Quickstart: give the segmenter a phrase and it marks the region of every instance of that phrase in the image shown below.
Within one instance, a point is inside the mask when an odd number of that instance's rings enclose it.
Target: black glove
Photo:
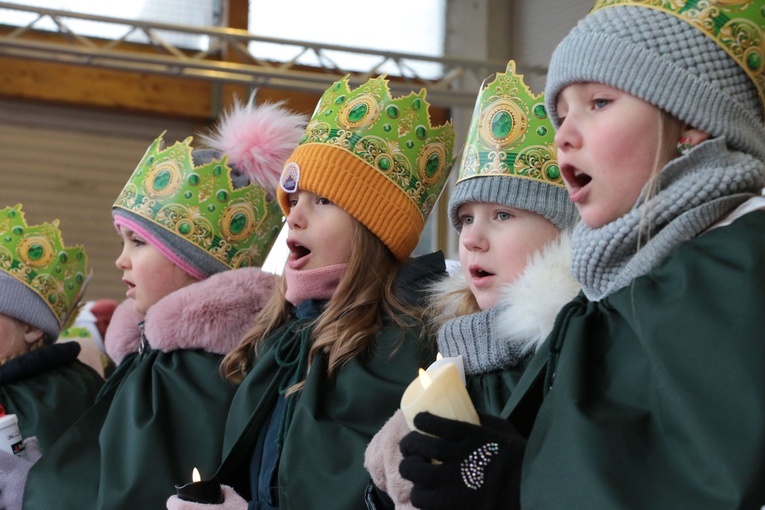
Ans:
[[[481,426],[439,417],[426,412],[416,415],[414,425],[425,434],[415,431],[409,433],[402,439],[400,446],[404,458],[400,465],[400,474],[414,483],[411,493],[411,503],[422,510],[475,509],[520,509],[520,476],[522,460],[526,441],[507,420],[484,414],[479,415]]]

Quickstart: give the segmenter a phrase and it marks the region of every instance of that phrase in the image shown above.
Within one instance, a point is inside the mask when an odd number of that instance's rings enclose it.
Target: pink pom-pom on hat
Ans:
[[[285,162],[292,152],[302,136],[308,120],[307,116],[290,111],[282,107],[283,102],[256,105],[254,92],[247,103],[243,104],[236,98],[234,108],[223,115],[218,127],[208,134],[199,136],[208,147],[222,152],[228,155],[230,164],[245,175],[249,179],[266,189],[272,196],[276,196],[276,189]]]

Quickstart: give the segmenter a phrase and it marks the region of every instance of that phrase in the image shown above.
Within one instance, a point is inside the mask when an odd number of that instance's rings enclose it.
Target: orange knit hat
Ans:
[[[400,261],[408,258],[417,243],[426,221],[447,180],[453,164],[452,152],[455,135],[450,121],[439,127],[431,127],[425,90],[400,98],[392,99],[385,77],[373,78],[351,92],[347,76],[331,86],[323,95],[299,145],[288,159],[281,177],[278,200],[285,215],[289,213],[288,193],[303,189],[327,198],[358,220],[377,236]]]

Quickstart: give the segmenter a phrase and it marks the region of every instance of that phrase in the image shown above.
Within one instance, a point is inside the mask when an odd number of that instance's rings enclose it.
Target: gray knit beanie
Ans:
[[[617,88],[653,104],[678,119],[715,137],[725,137],[730,147],[765,160],[765,127],[763,123],[763,109],[755,83],[744,70],[717,42],[687,21],[671,13],[642,6],[618,5],[595,10],[581,21],[558,46],[552,56],[547,79],[546,100],[547,109],[556,128],[561,124],[556,109],[557,95],[569,84],[580,82],[598,82]]]
[[[448,211],[451,222],[457,230],[462,230],[457,211],[461,205],[470,202],[494,203],[534,212],[544,217],[561,230],[571,230],[579,218],[577,210],[570,200],[557,165],[557,149],[554,143],[554,131],[545,109],[543,95],[532,93],[525,84],[522,75],[515,74],[515,62],[509,61],[506,73],[498,73],[493,81],[484,84],[478,97],[466,142],[457,182],[450,196]]]
[[[560,230],[571,230],[579,218],[578,213],[573,203],[569,199],[567,190],[561,187],[535,180],[508,176],[481,176],[459,181],[454,188],[450,197],[448,208],[448,213],[451,221],[455,228],[461,231],[461,224],[458,215],[458,210],[461,205],[470,202],[484,202],[500,204],[510,207],[531,211],[542,216],[552,223]]]
[[[17,279],[0,270],[0,313],[16,319],[39,329],[46,333],[51,340],[57,338],[60,332],[60,324],[51,309],[37,293]]]

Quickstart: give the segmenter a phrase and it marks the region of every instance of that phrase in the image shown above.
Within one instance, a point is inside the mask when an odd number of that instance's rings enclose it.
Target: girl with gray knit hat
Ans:
[[[578,219],[577,211],[569,199],[559,169],[552,125],[546,113],[543,96],[531,93],[515,70],[515,62],[510,61],[506,70],[482,87],[475,108],[456,185],[451,194],[447,213],[459,235],[459,256],[462,270],[434,285],[429,310],[434,325],[438,330],[438,348],[443,357],[462,357],[468,391],[484,426],[507,426],[498,418],[528,360],[540,347],[551,330],[558,310],[578,293],[579,287],[570,275],[570,232]],[[387,494],[396,509],[412,509],[430,501],[419,491],[412,491],[412,483],[401,478],[399,442],[409,429],[399,410],[375,437],[366,451],[366,466],[371,474],[378,496],[377,506],[382,507]],[[430,415],[417,417],[419,430],[430,432],[432,426],[468,426]],[[460,477],[459,470],[442,455],[437,476],[453,482]],[[453,504],[469,508],[474,491],[464,486],[465,494],[449,494]]]
[[[485,428],[459,462],[468,476],[494,493],[477,490],[470,508],[509,508],[512,500],[497,498],[498,487],[508,489],[518,477],[522,508],[638,508],[709,509],[758,508],[765,503],[765,373],[763,369],[765,318],[765,199],[759,195],[765,184],[765,128],[763,118],[765,11],[761,1],[601,0],[556,49],[550,64],[545,101],[556,128],[559,163],[569,194],[582,216],[572,235],[572,268],[584,292],[561,310],[544,348],[531,360],[502,414],[527,441],[522,468],[498,461],[508,450],[494,429]],[[425,508],[459,490],[429,476],[437,470],[420,462],[431,451],[412,434],[402,441],[405,458],[400,468],[406,477],[412,464],[421,468],[413,488],[429,495]],[[467,442],[468,435],[452,434],[442,449]]]

